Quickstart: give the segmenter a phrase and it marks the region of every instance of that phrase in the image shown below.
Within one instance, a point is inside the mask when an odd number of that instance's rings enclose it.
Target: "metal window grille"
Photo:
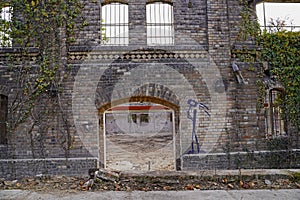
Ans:
[[[278,136],[283,134],[284,132],[284,121],[282,118],[282,110],[279,105],[276,105],[276,98],[277,100],[279,93],[280,95],[280,91],[274,89],[270,91],[270,101],[271,117],[271,121],[272,133],[274,136]]]
[[[296,32],[300,31],[300,26],[299,24],[295,24],[293,23],[293,19],[290,19],[286,17],[281,19],[279,16],[277,19],[273,19],[269,17],[268,18],[269,21],[267,21],[267,19],[266,12],[267,14],[266,8],[266,4],[277,4],[275,3],[267,3],[263,2],[262,5],[262,21],[260,26],[262,31],[264,31],[264,30],[271,33],[285,30],[288,31]],[[289,3],[292,5],[295,3]],[[280,3],[276,3],[279,5],[280,5]],[[279,13],[278,16],[280,15]]]
[[[103,5],[101,10],[102,28],[102,42],[100,42],[104,45],[113,46],[124,46],[128,45],[129,41],[129,35],[128,10],[128,6],[127,4],[115,3],[111,3],[109,4]]]
[[[8,35],[9,30],[9,26],[7,22],[10,22],[11,20],[11,7],[7,6],[1,8],[1,16],[0,21],[1,19],[0,34],[0,46],[3,47],[7,46],[11,46],[12,42],[9,33]]]
[[[156,3],[151,3],[146,5],[146,12],[147,34],[147,44],[150,45],[173,45],[174,43],[174,32],[173,11],[173,7],[171,4],[159,2],[154,2]]]

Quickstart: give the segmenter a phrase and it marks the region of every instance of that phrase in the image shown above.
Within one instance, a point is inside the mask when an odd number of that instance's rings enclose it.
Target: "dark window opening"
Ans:
[[[6,128],[7,122],[8,104],[8,100],[7,96],[3,95],[0,95],[0,144],[7,144],[7,132]]]
[[[137,123],[137,114],[131,114],[130,117],[131,115],[131,120],[133,123]]]
[[[140,114],[140,123],[149,123],[149,115],[147,114]]]

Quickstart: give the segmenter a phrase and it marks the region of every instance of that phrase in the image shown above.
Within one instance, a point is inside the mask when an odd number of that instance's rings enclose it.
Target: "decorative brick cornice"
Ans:
[[[78,61],[82,61],[87,60],[91,61],[104,60],[113,60],[117,59],[126,60],[136,60],[145,61],[154,60],[161,59],[159,60],[168,59],[208,59],[208,53],[205,51],[177,51],[169,52],[162,50],[139,50],[137,51],[126,52],[118,51],[104,51],[82,52],[69,52],[68,55],[68,61],[71,63]]]

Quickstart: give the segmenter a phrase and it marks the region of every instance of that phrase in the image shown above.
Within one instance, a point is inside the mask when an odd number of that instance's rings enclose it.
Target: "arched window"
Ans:
[[[129,27],[128,22],[128,6],[127,4],[119,3],[110,3],[102,6],[101,12],[102,26],[102,45],[115,46],[124,46],[128,45],[129,41],[129,35],[128,31]]]
[[[13,9],[9,6],[3,6],[5,7],[1,7],[1,11],[0,20],[1,20],[0,27],[0,47],[7,47],[12,45],[12,42],[10,36],[8,32],[9,32],[9,23],[11,20],[11,9]]]
[[[5,144],[7,143],[6,130],[7,115],[8,111],[8,100],[7,96],[0,94],[0,144]]]
[[[174,35],[173,10],[173,6],[169,3],[157,2],[153,2],[155,3],[150,3],[146,5],[146,13],[147,35],[147,44],[150,45],[173,45],[174,43]]]

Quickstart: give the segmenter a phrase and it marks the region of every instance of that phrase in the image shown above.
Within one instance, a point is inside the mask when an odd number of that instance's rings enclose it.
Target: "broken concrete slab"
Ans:
[[[114,182],[119,180],[119,173],[105,169],[100,169],[96,171],[95,172],[95,179],[98,179],[96,178],[107,181],[112,181]]]

